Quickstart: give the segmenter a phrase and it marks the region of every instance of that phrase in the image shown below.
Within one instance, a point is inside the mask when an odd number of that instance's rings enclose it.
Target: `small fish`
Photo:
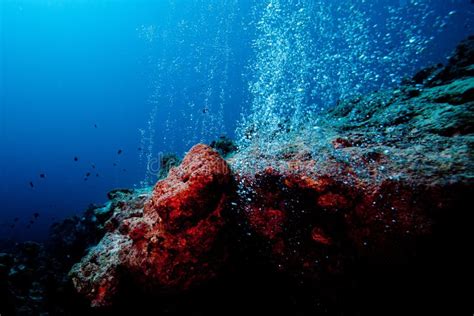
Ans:
[[[31,225],[27,225],[26,228],[26,229],[30,229]]]
[[[35,221],[31,220],[29,222],[30,225],[34,224],[34,222]]]
[[[88,177],[92,174],[89,172],[88,172],[86,173],[86,177]]]
[[[138,151],[142,151],[142,148],[140,147],[137,148]]]
[[[34,188],[34,184],[31,180],[29,183],[29,184],[31,188]]]
[[[94,170],[96,168],[95,164],[92,163],[91,166]]]
[[[208,114],[209,109],[207,108],[203,108],[202,111],[202,113],[206,114],[207,112]]]
[[[98,128],[98,125],[96,124],[94,124],[94,128]]]
[[[123,152],[120,148],[117,153],[119,155],[121,155]]]
[[[123,173],[124,172],[128,171],[126,169],[122,169]]]
[[[80,159],[77,157],[78,156],[74,157],[74,161],[76,162]]]
[[[40,178],[44,179],[45,178],[46,178],[45,174],[43,172],[41,175],[40,173]]]
[[[16,216],[14,219],[14,222],[18,222],[19,220],[18,216],[17,218]]]
[[[36,219],[41,215],[37,212],[33,213],[34,218]]]
[[[9,228],[14,229],[15,228],[15,224],[13,224],[9,226],[11,227]]]
[[[97,172],[96,177],[99,177],[99,173],[98,174]]]
[[[117,163],[113,163],[113,166],[117,166]]]

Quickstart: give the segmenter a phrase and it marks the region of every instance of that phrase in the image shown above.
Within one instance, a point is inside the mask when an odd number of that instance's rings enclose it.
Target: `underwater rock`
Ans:
[[[63,264],[70,267],[84,256],[87,249],[92,246],[96,245],[105,234],[104,225],[110,217],[112,209],[109,204],[105,206],[100,206],[90,205],[86,211],[80,216],[74,216],[67,218],[60,222],[55,223],[51,226],[49,238],[46,243],[47,249],[55,258],[62,260]]]
[[[221,214],[225,207],[231,183],[231,174],[227,163],[210,147],[203,145],[196,145],[188,153],[179,167],[172,169],[166,179],[158,182],[150,199],[143,209],[123,210],[127,215],[115,213],[110,222],[114,222],[101,242],[71,270],[70,275],[77,290],[91,300],[93,306],[106,306],[112,303],[125,279],[136,284],[146,292],[185,290],[213,278],[226,256],[223,228],[226,222]]]
[[[131,196],[129,195],[133,194],[133,190],[125,188],[120,188],[112,190],[106,194],[109,200],[119,199],[124,197],[125,196]]]
[[[68,273],[72,266],[87,254],[88,249],[97,245],[106,232],[106,228],[114,225],[109,221],[115,212],[124,213],[121,211],[136,207],[142,210],[151,189],[131,190],[114,190],[114,194],[109,196],[113,200],[102,206],[91,205],[81,216],[73,216],[51,226],[49,238],[43,244],[27,242],[17,244],[9,248],[8,253],[0,253],[0,293],[2,297],[0,304],[0,313],[7,315],[15,315],[24,314],[28,315],[47,314],[89,314],[89,307],[75,291],[68,277]]]
[[[141,298],[158,312],[169,312],[168,307],[176,302],[198,302],[203,300],[213,306],[191,305],[180,308],[188,313],[202,313],[222,302],[235,304],[234,309],[246,311],[257,303],[266,312],[270,307],[278,313],[281,300],[290,313],[303,300],[306,305],[299,310],[338,315],[378,314],[389,306],[388,314],[435,311],[441,303],[451,307],[460,297],[457,283],[468,275],[470,267],[465,257],[472,214],[468,208],[474,189],[474,137],[473,62],[472,37],[458,49],[447,67],[436,66],[421,72],[412,81],[398,88],[340,101],[334,108],[323,114],[315,126],[307,126],[288,142],[271,144],[271,154],[256,148],[241,148],[225,161],[210,146],[198,145],[192,148],[179,166],[171,168],[167,178],[157,183],[155,187],[140,190],[118,189],[108,193],[110,201],[102,206],[91,206],[83,215],[70,218],[53,226],[50,240],[44,245],[32,243],[19,244],[8,254],[0,254],[0,296],[7,299],[9,305],[0,306],[0,314],[89,314],[89,306],[125,308],[135,312],[139,305],[134,299]],[[234,149],[227,140],[212,145],[224,155]],[[205,287],[215,281],[218,287]]]
[[[233,153],[237,151],[237,146],[234,141],[226,136],[222,135],[218,139],[211,142],[210,147],[211,147],[217,151],[224,159],[226,158]]]
[[[173,153],[166,153],[161,157],[160,162],[160,167],[158,175],[158,180],[161,180],[167,177],[169,172],[172,168],[177,167],[181,162],[181,160],[177,154]]]
[[[241,222],[246,224],[244,232],[254,237],[245,239],[247,244],[258,244],[268,261],[273,263],[274,269],[292,275],[296,283],[325,284],[323,288],[328,289],[337,281],[346,280],[349,288],[364,288],[365,283],[378,277],[361,277],[357,280],[355,271],[385,269],[384,277],[402,266],[407,268],[398,279],[412,285],[424,274],[426,283],[405,291],[414,295],[418,289],[426,297],[432,295],[436,297],[445,286],[454,286],[439,269],[456,270],[458,277],[467,272],[456,267],[456,260],[461,260],[466,237],[456,222],[461,218],[472,218],[468,206],[474,190],[474,160],[472,156],[474,145],[474,76],[466,70],[473,67],[472,49],[474,40],[470,39],[462,44],[448,66],[441,71],[435,84],[423,86],[408,85],[343,101],[321,117],[317,129],[299,131],[298,141],[292,143],[291,148],[275,143],[271,156],[256,150],[239,151],[229,162],[235,171],[241,194]],[[452,258],[439,258],[439,249],[454,254]],[[434,272],[440,277],[439,284],[431,279]],[[387,285],[377,284],[388,291]]]
[[[432,76],[428,80],[428,84],[432,86],[450,82],[450,81],[455,80],[466,77],[470,77],[474,76],[474,68],[473,64],[474,56],[474,36],[470,36],[470,37],[460,43],[457,47],[454,53],[448,61],[448,65]]]

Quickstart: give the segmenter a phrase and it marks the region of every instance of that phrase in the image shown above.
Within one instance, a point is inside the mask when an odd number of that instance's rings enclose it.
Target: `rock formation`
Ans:
[[[268,241],[268,250],[278,267],[312,278],[345,271],[346,266],[361,258],[378,260],[405,260],[419,251],[420,241],[432,238],[435,234],[452,233],[456,227],[448,227],[454,219],[465,216],[467,197],[473,193],[474,105],[474,79],[471,70],[474,60],[474,38],[461,44],[448,66],[426,81],[424,85],[408,84],[393,90],[383,91],[341,102],[319,120],[316,133],[312,129],[298,132],[302,137],[290,147],[282,146],[270,155],[254,150],[239,152],[230,163],[241,172],[237,175],[244,193],[241,202],[244,216],[252,232]]]
[[[355,272],[353,267],[400,263],[409,264],[430,258],[430,251],[437,246],[445,247],[456,239],[455,219],[465,216],[466,208],[462,206],[473,191],[473,163],[474,81],[471,71],[473,39],[462,44],[446,68],[434,68],[416,75],[413,81],[393,90],[383,91],[341,102],[318,120],[317,127],[299,131],[299,138],[292,139],[291,146],[275,144],[276,150],[270,154],[255,150],[240,150],[228,161],[234,171],[233,182],[229,167],[211,148],[198,144],[189,152],[180,166],[172,170],[168,178],[158,183],[144,209],[120,210],[109,221],[109,231],[100,243],[72,269],[71,276],[78,291],[87,296],[96,307],[111,304],[120,286],[121,278],[127,278],[150,291],[183,291],[216,277],[228,254],[224,240],[230,236],[242,240],[240,248],[258,248],[259,256],[272,264],[274,269],[292,276],[298,284],[322,284]],[[230,232],[225,224],[230,221],[238,222],[239,233]]]
[[[436,66],[421,71],[400,87],[342,101],[296,135],[288,135],[289,143],[275,144],[271,153],[261,151],[257,148],[241,148],[225,160],[209,146],[197,145],[188,152],[181,164],[170,171],[167,178],[158,182],[152,190],[115,190],[109,194],[110,201],[106,206],[90,208],[83,218],[74,218],[54,227],[49,259],[41,245],[27,244],[19,247],[18,255],[0,254],[0,293],[27,310],[16,308],[16,312],[52,311],[51,307],[31,302],[52,292],[47,301],[57,308],[60,297],[73,297],[71,293],[59,295],[60,290],[48,292],[46,284],[60,289],[67,288],[66,270],[82,257],[68,272],[75,288],[93,307],[127,306],[134,312],[139,304],[123,294],[135,290],[154,298],[166,298],[159,304],[151,303],[156,312],[169,312],[164,303],[188,292],[194,305],[182,307],[186,313],[222,312],[221,305],[227,307],[230,314],[253,310],[267,313],[378,314],[428,313],[466,300],[457,283],[468,275],[471,262],[467,257],[471,215],[469,204],[474,191],[474,129],[474,37],[461,44],[446,67]],[[77,305],[63,306],[59,311],[71,314]],[[45,271],[55,271],[57,277],[41,278]],[[92,311],[82,306],[76,313]],[[196,301],[207,302],[205,308]],[[226,140],[224,148],[231,148]]]
[[[125,208],[114,214],[107,224],[109,231],[98,245],[78,264],[73,267],[70,274],[77,289],[89,298],[94,306],[105,306],[111,303],[120,287],[121,278],[127,278],[145,288],[155,291],[171,290],[175,291],[188,289],[214,277],[226,256],[225,241],[219,237],[226,222],[221,214],[224,208],[231,181],[231,174],[227,163],[212,149],[204,145],[196,145],[188,153],[179,167],[172,169],[166,179],[158,182],[150,199],[143,208]]]

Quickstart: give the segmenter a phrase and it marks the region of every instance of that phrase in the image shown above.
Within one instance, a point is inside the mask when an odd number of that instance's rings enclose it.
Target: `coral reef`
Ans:
[[[75,217],[53,227],[51,240],[44,245],[29,243],[18,245],[12,253],[0,253],[0,295],[8,299],[0,311],[8,314],[63,313],[71,314],[140,311],[152,307],[157,312],[176,314],[221,314],[224,307],[229,314],[240,314],[249,311],[271,314],[302,314],[315,313],[337,315],[369,314],[432,313],[466,300],[457,283],[468,275],[471,263],[466,254],[469,228],[464,226],[473,220],[468,206],[474,190],[473,129],[474,116],[473,37],[461,44],[446,67],[436,66],[421,71],[400,87],[342,101],[296,135],[288,135],[290,142],[269,144],[270,152],[255,147],[241,148],[225,161],[213,148],[201,144],[193,147],[176,167],[152,189],[136,190],[118,189],[109,193],[109,202],[101,207],[90,207],[82,217]],[[215,142],[213,147],[225,155],[234,149],[226,139],[221,146]]]

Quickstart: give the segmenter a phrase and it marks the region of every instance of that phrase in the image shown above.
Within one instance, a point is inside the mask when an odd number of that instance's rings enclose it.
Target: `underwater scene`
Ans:
[[[473,314],[471,248],[473,214],[469,199],[474,193],[474,0],[0,0],[0,303],[0,316],[17,315],[460,315]]]

